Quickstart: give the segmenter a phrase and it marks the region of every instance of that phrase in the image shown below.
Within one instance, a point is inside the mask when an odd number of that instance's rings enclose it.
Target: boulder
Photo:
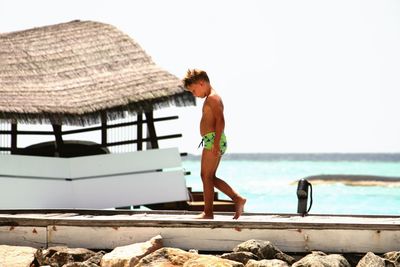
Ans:
[[[154,237],[150,240],[145,242],[132,244],[132,245],[117,247],[111,252],[106,254],[102,257],[100,266],[105,267],[132,267],[137,265],[140,259],[153,252],[159,249],[163,246],[162,237],[159,235]]]
[[[382,258],[378,256],[371,252],[368,252],[359,262],[356,267],[395,267],[400,266],[398,263],[396,263],[395,253],[391,253],[391,252],[384,254],[384,258]]]
[[[259,259],[256,255],[251,252],[245,251],[238,251],[240,252],[236,252],[226,253],[221,255],[221,258],[226,259],[232,260],[238,262],[245,264],[250,260],[257,260]]]
[[[40,265],[49,265],[52,267],[61,267],[66,264],[70,263],[79,262],[83,262],[96,255],[96,253],[90,250],[83,248],[79,248],[57,247],[51,247],[47,249],[38,249],[35,254],[36,259]]]
[[[99,252],[98,252],[93,256],[87,260],[83,262],[79,262],[69,263],[62,266],[63,267],[99,267],[100,265],[101,260],[105,253],[106,252],[101,251]]]
[[[246,267],[289,267],[288,263],[284,261],[275,259],[271,260],[260,260],[262,261],[249,260],[245,266]]]
[[[359,262],[357,265],[357,267],[385,267],[385,261],[380,257],[371,252],[368,252]]]
[[[105,254],[105,252],[104,251],[100,251],[98,252],[93,256],[86,261],[84,262],[88,263],[92,263],[97,265],[100,266],[102,258]]]
[[[142,258],[136,266],[137,267],[144,267],[167,266],[183,266],[183,264],[191,259],[196,259],[200,257],[200,255],[195,253],[187,252],[183,250],[176,248],[170,248],[166,247],[158,250]]]
[[[136,266],[137,267],[154,267],[158,266],[179,267],[203,267],[211,266],[232,267],[243,267],[245,266],[241,263],[218,257],[209,255],[202,255],[185,251],[181,249],[175,248],[167,248],[162,248],[142,258]]]
[[[400,267],[400,251],[393,251],[391,252],[385,253],[383,256],[383,258],[392,262],[393,262],[396,267]]]
[[[92,263],[88,262],[84,261],[86,262],[79,262],[69,263],[62,266],[63,267],[99,267],[99,265]]]
[[[184,266],[182,267],[207,267],[211,266],[228,267],[245,267],[242,263],[214,256],[210,255],[202,255],[196,259],[190,259],[182,265]]]
[[[16,246],[0,245],[0,266],[30,267],[35,258],[35,254],[37,250],[37,249],[31,247],[21,246]]]
[[[325,253],[321,252],[311,252],[313,253],[309,254],[292,265],[292,267],[351,267],[348,261],[341,255],[336,254],[326,255]]]
[[[245,251],[250,252],[257,256],[260,260],[265,259],[277,259],[282,260],[286,262],[290,265],[294,263],[295,259],[292,257],[284,253],[278,248],[275,246],[269,241],[257,240],[253,239],[244,242],[236,246],[233,250],[234,252]]]

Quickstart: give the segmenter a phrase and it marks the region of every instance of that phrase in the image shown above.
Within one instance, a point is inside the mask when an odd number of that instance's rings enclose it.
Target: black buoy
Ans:
[[[312,199],[312,185],[305,179],[300,179],[298,183],[297,191],[298,205],[297,213],[302,214],[300,215],[304,216],[310,211],[312,204],[313,200]],[[308,194],[308,187],[310,187],[311,188],[310,193],[310,206],[307,210]]]

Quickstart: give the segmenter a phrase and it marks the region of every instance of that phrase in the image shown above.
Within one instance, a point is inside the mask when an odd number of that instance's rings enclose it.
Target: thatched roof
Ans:
[[[177,106],[194,105],[195,101],[192,95],[185,91],[179,79],[166,71],[155,65],[153,61],[135,41],[111,25],[90,21],[74,21],[65,23],[15,32],[0,34],[0,119],[12,119],[25,122],[54,123],[60,123],[74,125],[84,125],[99,122],[101,111],[106,111],[109,118],[123,117],[124,111],[135,112],[147,111],[172,104]]]

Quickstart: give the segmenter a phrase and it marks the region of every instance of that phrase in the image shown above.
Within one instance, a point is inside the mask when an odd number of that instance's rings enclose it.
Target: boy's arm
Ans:
[[[222,102],[219,96],[215,95],[208,98],[209,102],[213,115],[215,119],[215,130],[216,136],[215,134],[214,144],[212,148],[212,152],[216,155],[219,155],[220,151],[220,142],[221,136],[224,130],[225,124],[224,116],[223,111],[223,107]]]

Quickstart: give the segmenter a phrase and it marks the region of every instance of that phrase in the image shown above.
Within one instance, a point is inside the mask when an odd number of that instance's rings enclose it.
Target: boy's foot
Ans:
[[[233,219],[238,219],[244,211],[244,206],[247,200],[248,199],[243,198],[240,196],[239,196],[234,199],[235,205],[235,213]]]
[[[202,213],[196,216],[195,219],[212,219],[214,218],[213,215],[206,215],[205,211],[204,213],[203,211]]]

